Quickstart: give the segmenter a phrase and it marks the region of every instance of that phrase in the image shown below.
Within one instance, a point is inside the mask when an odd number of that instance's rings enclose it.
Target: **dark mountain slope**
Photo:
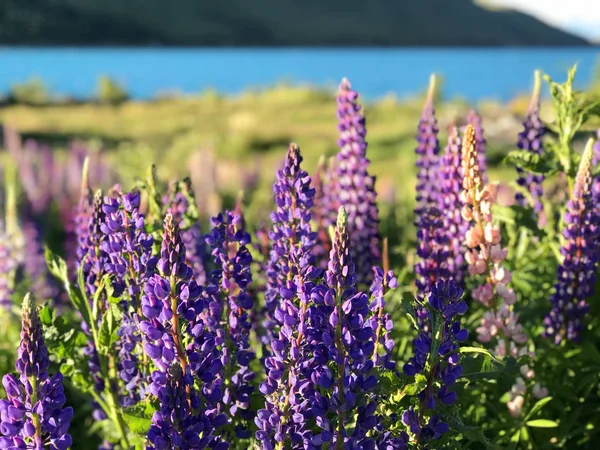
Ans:
[[[449,46],[587,45],[585,40],[549,26],[528,15],[511,11],[490,11],[476,5],[470,0],[218,0],[1,0],[0,5],[0,43],[26,45],[156,45],[239,46]]]

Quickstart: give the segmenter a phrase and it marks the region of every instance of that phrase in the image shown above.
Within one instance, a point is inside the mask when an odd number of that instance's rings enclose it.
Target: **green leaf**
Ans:
[[[94,329],[94,324],[92,322],[92,312],[89,303],[83,294],[82,295],[83,290],[71,284],[68,277],[67,267],[65,261],[57,255],[53,253],[50,249],[46,248],[45,251],[46,260],[49,271],[62,282],[69,295],[70,300],[78,311],[80,312],[83,319],[90,329]],[[83,279],[82,270],[81,266],[79,272],[80,285],[81,287]]]
[[[67,266],[64,260],[57,255],[53,253],[50,249],[46,247],[45,252],[46,263],[50,273],[60,280],[67,287],[69,283]]]
[[[468,439],[473,442],[478,442],[488,449],[494,448],[492,444],[486,437],[483,430],[481,428],[477,427],[468,426],[464,424],[461,418],[460,412],[456,406],[450,408],[440,404],[438,407],[440,414],[445,421],[449,424],[451,428],[462,434]]]
[[[541,155],[525,150],[513,150],[504,158],[504,163],[518,167],[529,172],[548,176],[557,173],[559,169],[558,165],[553,153],[546,152]]]
[[[401,308],[404,312],[409,318],[413,325],[415,329],[419,330],[419,327],[416,321],[416,313],[414,305],[415,301],[414,298],[408,298],[402,294],[400,302]]]
[[[117,306],[113,304],[110,304],[109,308],[103,315],[99,333],[99,350],[101,354],[107,355],[115,342],[118,340],[117,332],[119,328],[121,319],[121,314]]]
[[[492,354],[486,349],[478,347],[460,347],[458,351],[462,354],[480,354],[490,358],[491,359],[498,363],[503,364],[505,363]]]
[[[538,419],[534,420],[528,421],[526,423],[527,426],[537,428],[553,428],[558,427],[558,423],[554,421],[545,419]]]
[[[140,403],[134,406],[123,409],[123,418],[129,428],[132,432],[142,436],[146,436],[151,425],[152,421],[152,414],[154,413],[154,409],[150,403],[146,402],[147,403]]]
[[[407,395],[412,396],[416,395],[422,391],[426,387],[427,383],[427,379],[424,375],[420,374],[415,374],[415,381],[412,383],[407,385],[404,389],[404,393]]]
[[[527,415],[524,420],[526,421],[533,416],[533,415],[542,410],[542,408],[552,400],[552,397],[549,396],[541,399],[537,401],[535,405],[532,408]]]
[[[54,312],[50,306],[48,305],[50,304],[45,304],[39,311],[39,317],[42,324],[46,327],[50,326],[53,324]]]

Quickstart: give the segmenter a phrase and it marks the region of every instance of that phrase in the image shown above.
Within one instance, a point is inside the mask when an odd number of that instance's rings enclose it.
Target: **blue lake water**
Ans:
[[[458,96],[471,100],[485,98],[505,100],[531,88],[533,70],[540,69],[559,80],[564,80],[568,67],[578,63],[578,87],[585,87],[592,79],[596,65],[600,60],[600,48],[475,49],[230,49],[96,48],[0,48],[0,92],[7,92],[11,85],[39,75],[53,92],[80,97],[88,97],[93,95],[99,74],[106,74],[115,78],[125,86],[132,97],[140,99],[149,98],[163,92],[196,93],[210,87],[221,93],[238,93],[249,88],[267,87],[281,81],[293,84],[308,84],[333,88],[345,75],[366,98],[373,99],[392,92],[401,97],[425,89],[430,73],[440,73],[444,79],[444,94],[450,97]]]

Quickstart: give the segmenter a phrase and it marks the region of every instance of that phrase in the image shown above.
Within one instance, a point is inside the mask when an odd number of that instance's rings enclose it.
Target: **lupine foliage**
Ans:
[[[595,448],[600,442],[596,419],[600,402],[599,306],[596,300],[600,228],[598,146],[591,139],[582,156],[576,150],[576,133],[586,133],[588,120],[599,112],[599,104],[572,89],[574,69],[563,85],[546,78],[554,104],[554,122],[542,123],[538,82],[522,130],[504,161],[516,167],[514,204],[503,204],[492,159],[487,170],[482,118],[474,111],[444,132],[438,131],[432,83],[418,126],[415,201],[396,210],[377,198],[374,171],[367,156],[365,115],[348,80],[343,79],[337,95],[338,155],[321,161],[313,179],[297,145],[291,144],[272,185],[271,214],[254,210],[252,196],[238,196],[234,208],[202,221],[190,179],[167,183],[157,177],[156,166],[130,190],[108,184],[107,168],[80,146],[73,146],[63,167],[48,148],[32,142],[20,153],[18,140],[9,129],[11,148],[4,168],[4,213],[0,229],[0,364],[5,373],[0,405],[0,449],[294,449]],[[47,186],[59,168],[77,175],[59,188]],[[52,224],[59,224],[63,234],[53,233]]]

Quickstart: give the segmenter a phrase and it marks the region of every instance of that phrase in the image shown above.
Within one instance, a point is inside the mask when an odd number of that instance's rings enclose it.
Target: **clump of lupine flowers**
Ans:
[[[432,207],[437,205],[439,194],[439,183],[437,182],[439,175],[439,162],[440,146],[438,138],[438,127],[435,115],[434,101],[433,97],[435,92],[435,77],[431,76],[429,90],[418,126],[417,141],[418,145],[416,149],[417,159],[416,164],[417,172],[415,222],[419,225],[421,219],[421,215],[425,213]]]
[[[551,299],[552,309],[545,319],[545,328],[544,335],[558,344],[564,340],[579,341],[584,328],[584,318],[590,308],[586,300],[593,298],[599,254],[598,239],[600,235],[600,214],[597,206],[592,203],[592,173],[593,143],[590,141],[583,155],[576,179],[572,196],[568,203],[564,216],[563,238],[564,242],[561,248],[562,261],[558,269],[556,291]]]
[[[365,140],[366,132],[365,119],[357,102],[358,93],[352,89],[350,83],[347,79],[343,79],[339,87],[337,95],[337,110],[339,136],[338,143],[340,150],[337,156],[336,168],[337,174],[336,179],[337,185],[336,190],[340,204],[346,208],[349,218],[348,225],[352,243],[351,250],[357,269],[358,283],[369,283],[372,276],[372,268],[380,263],[381,258],[380,239],[378,228],[379,220],[376,200],[377,194],[374,187],[375,183],[375,178],[369,174],[368,169],[370,162],[366,156],[367,144]]]
[[[0,400],[0,449],[40,449],[65,450],[71,446],[72,440],[68,433],[70,422],[73,416],[73,408],[64,406],[66,399],[62,386],[63,377],[60,371],[51,377],[48,372],[49,363],[48,352],[44,340],[42,327],[35,302],[29,293],[23,301],[22,314],[21,337],[16,365],[17,375],[8,374],[4,376],[2,382],[7,395],[6,399]]]
[[[415,354],[403,368],[405,374],[409,376],[424,374],[427,380],[426,386],[418,395],[419,403],[416,409],[412,406],[402,414],[402,421],[410,431],[417,443],[440,439],[443,434],[449,431],[449,425],[442,421],[439,414],[435,412],[438,401],[447,406],[453,405],[457,399],[456,393],[450,389],[462,375],[462,367],[460,363],[459,344],[467,339],[468,331],[461,327],[459,316],[464,315],[467,310],[467,304],[462,298],[464,290],[452,280],[447,281],[439,281],[432,287],[427,296],[427,301],[419,302],[429,310],[427,327],[422,329],[414,342]],[[434,328],[434,320],[441,322]],[[425,411],[431,411],[428,416]]]
[[[545,133],[545,127],[540,118],[539,111],[540,107],[539,102],[539,94],[540,86],[539,73],[536,72],[534,92],[533,93],[526,118],[523,124],[523,131],[519,133],[518,138],[517,147],[522,150],[526,150],[538,155],[542,154],[544,150],[542,140]],[[517,167],[518,176],[517,183],[531,194],[534,204],[530,205],[536,213],[542,212],[543,207],[541,200],[543,193],[543,186],[544,176],[530,173],[525,173],[522,169]],[[516,203],[526,207],[529,202],[521,192],[517,191],[515,195]]]
[[[58,315],[54,297],[38,312],[30,296],[25,301],[16,376],[6,375],[0,404],[0,449],[92,447],[92,441],[102,442],[99,449],[204,449],[417,450],[517,444],[526,448],[549,427],[561,446],[594,444],[593,418],[573,440],[565,416],[548,415],[562,408],[570,416],[586,393],[595,402],[594,353],[587,351],[598,319],[585,317],[598,268],[600,212],[595,200],[597,181],[593,179],[600,146],[588,144],[576,178],[570,166],[580,159],[563,130],[574,107],[562,100],[541,163],[529,161],[524,151],[515,151],[507,160],[547,173],[548,180],[557,171],[575,186],[561,224],[558,206],[532,194],[550,214],[547,222],[533,226],[521,207],[496,205],[496,186],[485,184],[480,149],[485,142],[473,125],[466,126],[464,145],[455,126],[450,127],[445,152],[441,155],[431,89],[419,125],[416,264],[414,268],[417,290],[414,300],[405,295],[411,290],[413,255],[400,232],[379,240],[373,179],[368,173],[364,120],[355,93],[345,79],[338,94],[339,156],[321,160],[314,178],[309,177],[298,146],[291,144],[274,183],[270,230],[239,194],[233,211],[217,212],[203,234],[190,180],[159,181],[155,170],[131,192],[124,192],[116,185],[105,198],[99,190],[95,197],[84,173],[77,214],[71,200],[57,205],[69,235],[77,236],[79,246],[74,256],[68,247],[64,258],[75,261],[78,271],[47,248],[47,269],[60,280],[73,305],[62,305]],[[12,312],[0,314],[0,338],[9,343],[16,329],[11,297],[36,287],[20,269],[25,266],[22,252],[30,242],[14,242],[30,233],[27,214],[16,221],[16,196],[10,200],[10,166],[5,167],[7,237],[0,273],[0,303]],[[520,150],[535,151],[542,133],[536,91],[521,137]],[[385,229],[411,227],[412,216],[400,214],[403,204],[385,217]],[[564,225],[561,259],[556,281],[552,253],[558,261],[557,229]],[[0,366],[13,366],[10,353],[0,341]],[[550,298],[553,307],[545,319],[535,312]],[[586,337],[582,347],[569,352],[556,351],[556,344],[573,346]],[[68,380],[66,402],[61,373],[48,377],[56,365]],[[32,262],[40,263],[40,241],[36,236]],[[78,417],[67,431],[73,411],[64,404],[74,404]],[[543,322],[545,340],[532,334]],[[543,399],[550,391],[559,392],[560,400]],[[388,253],[401,270],[396,277]],[[522,180],[539,180],[519,171]],[[499,401],[508,405],[500,411],[493,405]],[[259,239],[252,247],[250,231]],[[49,219],[54,208],[43,208]]]

